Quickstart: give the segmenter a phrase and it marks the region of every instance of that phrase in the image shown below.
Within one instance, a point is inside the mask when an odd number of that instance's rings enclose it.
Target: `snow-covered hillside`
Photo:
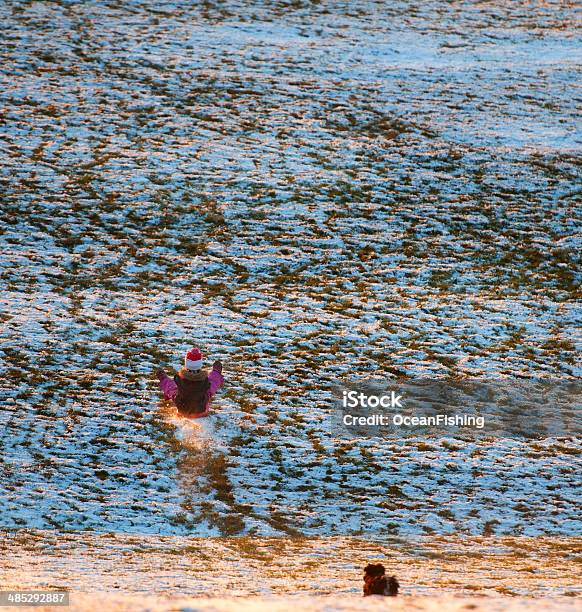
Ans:
[[[0,322],[0,526],[7,528],[75,529],[166,535],[400,535],[444,534],[581,535],[578,493],[582,446],[574,436],[530,441],[510,438],[385,440],[336,436],[328,428],[334,384],[356,378],[413,376],[542,377],[568,379],[580,376],[580,135],[579,131],[580,71],[574,7],[569,3],[471,2],[281,2],[7,1],[0,3]],[[227,384],[215,401],[213,415],[202,423],[181,423],[158,397],[153,369],[179,367],[184,351],[193,345],[224,361]]]

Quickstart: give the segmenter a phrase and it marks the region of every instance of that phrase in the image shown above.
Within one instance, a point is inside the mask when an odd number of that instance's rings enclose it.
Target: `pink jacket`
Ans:
[[[187,414],[180,412],[181,415],[191,418],[200,418],[208,415],[211,399],[224,382],[224,376],[217,370],[213,369],[207,376],[209,387],[206,393],[206,402],[203,412],[191,413]],[[164,374],[160,379],[159,384],[165,399],[174,401],[176,404],[176,399],[179,389],[175,379],[179,374],[173,379]]]

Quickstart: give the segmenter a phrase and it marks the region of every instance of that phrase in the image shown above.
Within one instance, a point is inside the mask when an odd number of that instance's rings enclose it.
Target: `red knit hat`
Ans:
[[[184,363],[186,368],[189,370],[200,370],[203,364],[202,355],[201,351],[195,347],[188,351],[186,354]]]

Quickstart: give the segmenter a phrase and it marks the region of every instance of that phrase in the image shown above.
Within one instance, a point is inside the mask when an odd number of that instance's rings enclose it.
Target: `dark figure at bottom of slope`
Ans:
[[[385,567],[381,564],[370,564],[365,567],[363,594],[365,596],[375,595],[394,596],[398,595],[399,585],[397,580],[394,576],[386,577],[385,572]]]

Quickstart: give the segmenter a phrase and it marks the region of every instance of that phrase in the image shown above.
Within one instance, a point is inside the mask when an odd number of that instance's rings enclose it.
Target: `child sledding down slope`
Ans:
[[[194,418],[203,417],[208,415],[211,399],[224,382],[222,374],[222,365],[220,361],[215,362],[210,373],[202,369],[203,361],[201,351],[197,348],[193,348],[185,355],[184,367],[172,379],[161,369],[157,371],[160,387],[166,400],[172,400],[176,406],[179,413],[183,416]]]

